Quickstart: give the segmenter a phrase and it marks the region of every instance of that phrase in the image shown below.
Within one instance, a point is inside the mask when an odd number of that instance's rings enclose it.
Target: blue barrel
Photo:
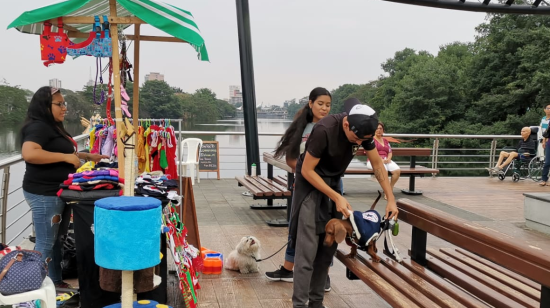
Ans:
[[[155,198],[145,197],[132,197],[123,196],[119,197],[109,197],[95,201],[94,218],[94,230],[95,258],[96,264],[106,269],[134,271],[152,267],[160,264],[160,236],[162,221],[162,209],[161,202]]]

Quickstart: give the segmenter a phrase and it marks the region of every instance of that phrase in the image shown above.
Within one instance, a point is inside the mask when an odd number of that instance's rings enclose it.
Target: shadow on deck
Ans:
[[[541,187],[529,180],[513,183],[509,178],[502,182],[495,178],[426,177],[422,179],[417,179],[417,189],[425,191],[423,196],[408,196],[395,189],[396,198],[407,198],[510,235],[522,239],[529,244],[545,250],[550,250],[550,236],[529,230],[524,227],[523,208],[523,192],[550,192],[550,187]],[[245,189],[237,186],[237,182],[233,178],[225,180],[204,180],[194,186],[194,191],[201,241],[203,247],[222,252],[226,257],[239,240],[246,235],[254,235],[261,241],[262,247],[261,252],[264,257],[270,255],[284,245],[287,239],[287,228],[267,227],[266,220],[286,218],[285,210],[251,210],[249,206],[263,201],[246,197],[241,194]],[[284,261],[284,249],[271,259],[260,262],[260,273],[244,275],[231,271],[225,271],[220,275],[202,275],[200,279],[201,288],[198,292],[200,307],[292,307],[292,283],[267,281],[263,272],[275,270]],[[332,291],[326,293],[325,304],[329,307],[365,307],[365,303],[369,302],[369,307],[391,307],[361,281],[350,281],[345,276],[345,268],[338,260],[330,270]],[[379,187],[378,183],[371,179],[343,179],[347,198],[354,210],[367,210],[377,194]],[[171,274],[168,282],[169,304],[175,307],[184,307],[176,279]],[[396,245],[404,255],[410,246],[411,226],[402,222]],[[433,236],[428,236],[428,245],[435,248],[452,247],[452,245]],[[376,209],[381,213],[384,212],[386,202],[382,199]],[[408,187],[408,178],[398,181],[397,187]]]

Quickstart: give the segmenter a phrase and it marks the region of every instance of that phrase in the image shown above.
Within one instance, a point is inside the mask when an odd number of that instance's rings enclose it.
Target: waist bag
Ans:
[[[40,288],[47,274],[47,266],[45,262],[41,260],[41,253],[37,251],[25,250],[17,250],[9,253],[0,260],[0,293],[4,295],[8,295],[21,293],[36,290]]]

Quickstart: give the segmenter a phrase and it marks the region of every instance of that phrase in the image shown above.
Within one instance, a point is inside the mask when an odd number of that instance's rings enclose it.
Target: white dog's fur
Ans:
[[[243,274],[251,273],[255,273],[259,271],[259,267],[256,260],[260,259],[260,243],[256,237],[250,236],[244,236],[237,245],[236,250],[234,250],[230,253],[225,262],[225,268],[231,270],[239,271]]]

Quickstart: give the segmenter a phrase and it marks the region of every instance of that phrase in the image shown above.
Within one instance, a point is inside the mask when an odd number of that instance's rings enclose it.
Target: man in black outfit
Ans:
[[[387,173],[375,147],[373,136],[378,125],[378,121],[375,111],[367,105],[362,105],[355,97],[344,101],[344,113],[326,116],[315,125],[307,141],[305,151],[299,158],[296,168],[295,190],[292,205],[292,219],[290,223],[291,242],[296,248],[294,279],[293,307],[323,308],[324,286],[330,263],[337,247],[336,243],[331,247],[325,247],[323,243],[326,223],[333,218],[347,217],[352,209],[349,203],[339,192],[339,181],[361,144],[373,166],[374,174],[387,197],[386,217],[392,218],[397,216],[398,211]]]

